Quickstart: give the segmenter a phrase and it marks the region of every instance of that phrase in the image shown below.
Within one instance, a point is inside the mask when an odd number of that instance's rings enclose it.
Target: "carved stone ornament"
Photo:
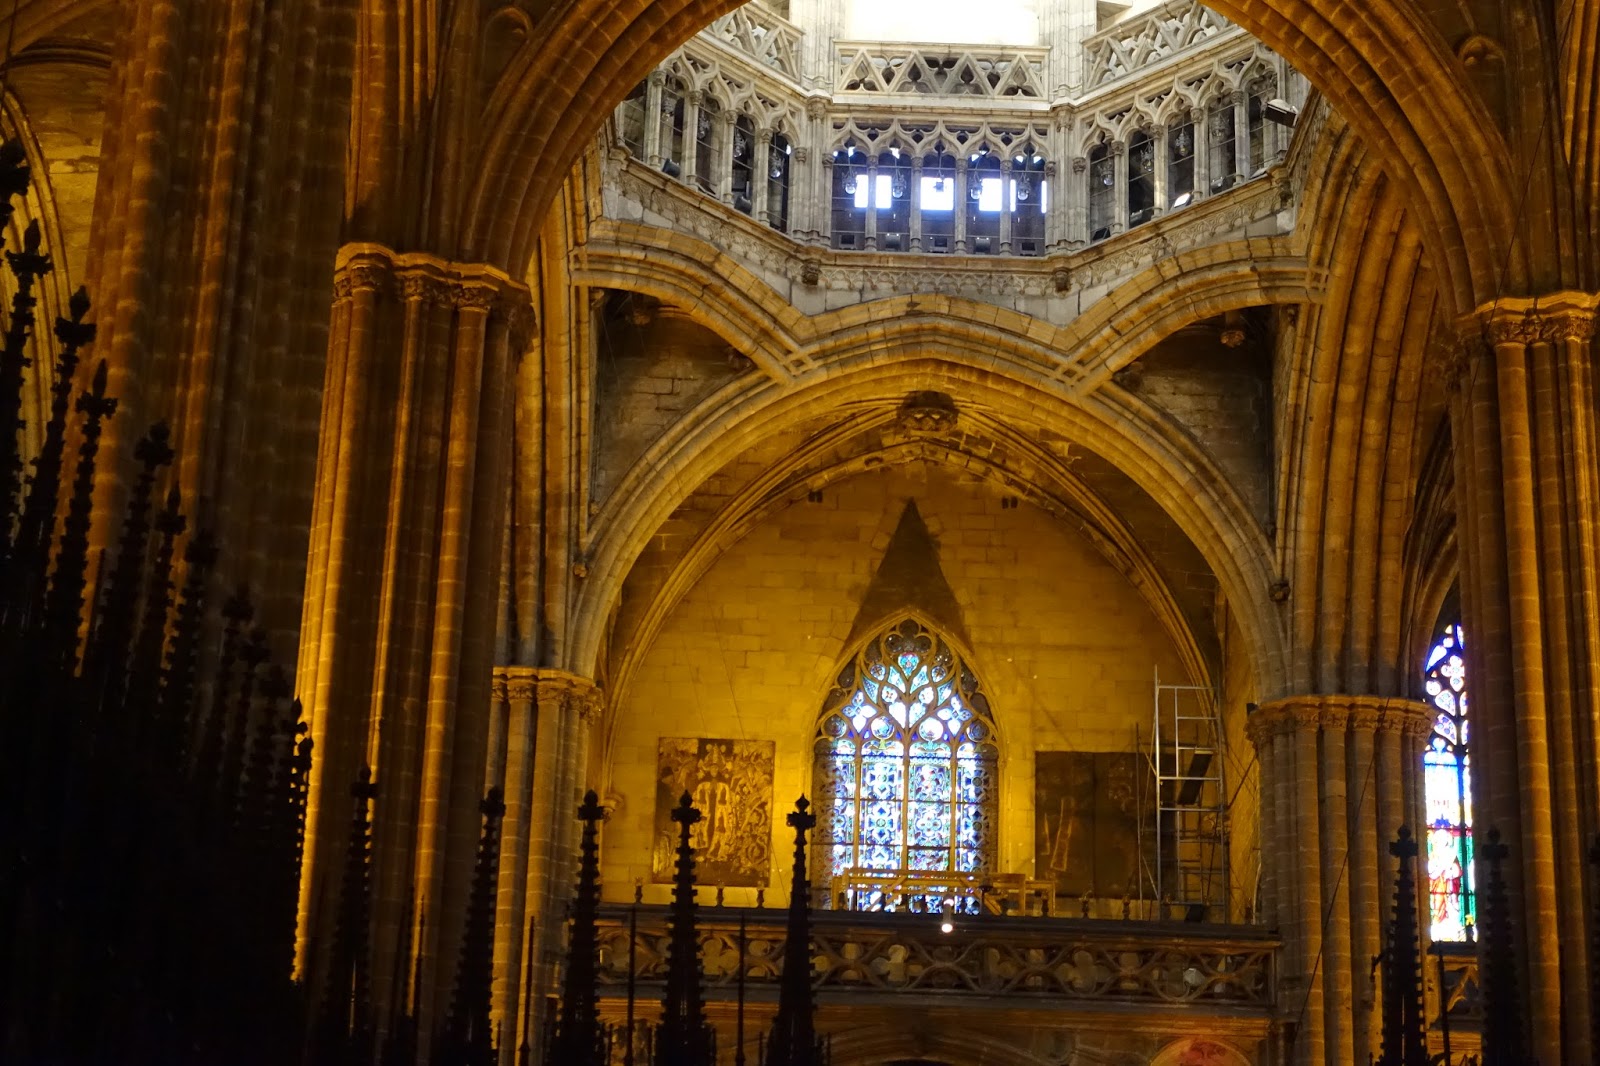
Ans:
[[[1561,292],[1534,298],[1509,298],[1481,307],[1463,322],[1461,332],[1465,343],[1479,338],[1491,346],[1514,345],[1557,344],[1565,342],[1587,343],[1596,336],[1597,312],[1597,295],[1575,292]]]
[[[947,434],[953,431],[958,421],[958,411],[951,397],[943,393],[929,391],[912,393],[897,411],[896,426],[908,434],[919,436],[934,436]]]
[[[493,683],[496,700],[508,700],[513,702],[534,700],[537,696],[538,674],[534,668],[511,666],[495,667]]]

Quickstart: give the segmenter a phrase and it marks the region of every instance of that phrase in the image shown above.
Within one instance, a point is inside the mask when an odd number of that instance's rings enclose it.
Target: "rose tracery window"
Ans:
[[[973,874],[992,869],[995,839],[997,747],[988,705],[977,680],[947,640],[909,618],[873,636],[842,670],[823,710],[815,745],[817,794],[820,801],[814,881],[824,889],[855,871],[906,875],[930,884],[940,874]],[[923,902],[934,902],[945,893],[929,892]]]
[[[1425,665],[1425,690],[1434,710],[1433,726],[1424,755],[1430,937],[1434,941],[1466,941],[1475,927],[1475,880],[1473,866],[1473,812],[1467,681],[1462,627],[1458,624],[1446,625],[1430,652]]]

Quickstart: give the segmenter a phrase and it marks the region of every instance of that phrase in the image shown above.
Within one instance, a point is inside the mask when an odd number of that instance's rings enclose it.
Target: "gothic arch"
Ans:
[[[803,383],[807,366],[824,369],[869,351],[911,344],[932,334],[951,344],[959,334],[975,338],[973,356],[992,363],[999,352],[1022,367],[1046,370],[1075,394],[1091,391],[1170,333],[1206,318],[1252,306],[1316,300],[1314,280],[1292,237],[1254,238],[1182,251],[1149,266],[1095,302],[1067,325],[1054,325],[994,304],[939,293],[887,297],[812,316],[803,315],[764,281],[703,240],[642,225],[606,222],[601,232],[580,246],[573,258],[574,283],[641,292],[676,305],[782,380],[791,379],[790,363]]]
[[[588,574],[578,596],[568,668],[583,672],[598,660],[608,613],[645,542],[690,492],[747,446],[753,432],[774,433],[863,396],[900,398],[913,391],[935,388],[957,397],[958,403],[978,403],[1019,424],[1043,424],[1090,449],[1121,470],[1175,521],[1209,562],[1228,598],[1237,606],[1246,644],[1265,690],[1275,691],[1284,663],[1281,631],[1269,591],[1273,579],[1263,534],[1225,478],[1196,447],[1176,433],[1150,434],[1147,417],[1100,402],[1076,405],[1032,379],[996,368],[961,365],[938,353],[948,351],[937,331],[902,349],[872,351],[852,361],[834,365],[799,390],[745,377],[705,401],[717,416],[675,428],[655,444],[615,492],[616,508],[603,516],[601,536],[585,546]]]
[[[816,460],[830,452],[835,442],[829,435],[785,456],[768,477],[759,478],[731,500],[674,565],[671,573],[658,589],[619,659],[610,660],[610,685],[619,706],[637,668],[679,602],[707,574],[721,556],[766,519],[786,506],[796,491],[822,488],[839,480],[917,460],[941,462],[1016,491],[1020,473],[966,453],[956,454],[950,446],[934,440],[904,442],[819,467]],[[1211,669],[1165,578],[1122,519],[1067,467],[1040,449],[1035,461],[1048,470],[1022,488],[1032,502],[1066,519],[1082,523],[1081,530],[1105,559],[1127,575],[1178,652],[1195,684],[1211,684]],[[607,722],[605,745],[609,751],[616,722]],[[876,420],[885,422],[893,415],[886,409]]]

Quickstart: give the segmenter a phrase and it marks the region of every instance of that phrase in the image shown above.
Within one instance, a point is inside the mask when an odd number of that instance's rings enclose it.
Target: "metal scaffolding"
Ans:
[[[1154,675],[1154,710],[1150,744],[1145,753],[1153,787],[1152,847],[1140,847],[1147,890],[1162,907],[1163,916],[1197,921],[1226,919],[1228,880],[1227,797],[1224,781],[1225,738],[1214,692],[1206,687],[1162,684],[1158,669]]]

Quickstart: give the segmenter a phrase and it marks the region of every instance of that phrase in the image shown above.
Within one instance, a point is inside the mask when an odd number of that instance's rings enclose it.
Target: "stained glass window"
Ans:
[[[815,748],[819,822],[815,838],[813,879],[831,906],[840,903],[837,886],[862,873],[884,883],[909,876],[917,891],[878,892],[867,905],[892,899],[912,909],[954,906],[971,910],[978,902],[958,887],[992,867],[995,833],[997,748],[990,710],[976,678],[942,636],[909,618],[878,634],[843,668],[822,712]],[[940,875],[955,875],[941,888]]]
[[[1428,829],[1427,843],[1428,885],[1431,918],[1430,933],[1432,941],[1466,941],[1475,930],[1475,883],[1473,867],[1472,792],[1467,682],[1462,626],[1453,624],[1446,626],[1429,654],[1425,668],[1425,689],[1434,710],[1433,727],[1424,756],[1425,794]]]

